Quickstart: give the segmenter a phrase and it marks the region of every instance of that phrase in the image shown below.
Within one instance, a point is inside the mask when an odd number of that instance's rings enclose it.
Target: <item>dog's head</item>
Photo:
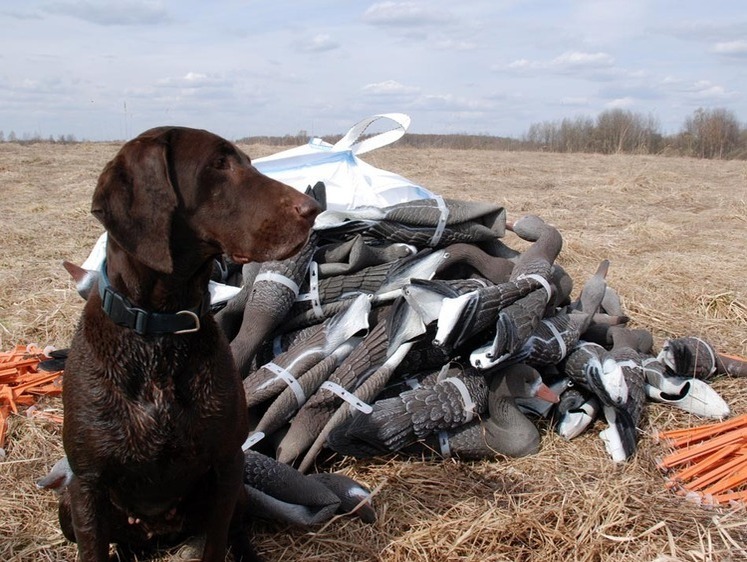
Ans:
[[[314,200],[290,187],[265,176],[252,166],[249,157],[228,141],[207,131],[178,127],[162,127],[147,131],[125,144],[101,174],[93,196],[92,212],[107,230],[109,234],[125,251],[150,268],[167,273],[172,272],[174,254],[185,250],[174,245],[189,243],[199,246],[188,250],[209,257],[223,252],[239,263],[283,259],[297,252],[304,245],[320,207]],[[189,234],[185,236],[174,236],[175,232]]]

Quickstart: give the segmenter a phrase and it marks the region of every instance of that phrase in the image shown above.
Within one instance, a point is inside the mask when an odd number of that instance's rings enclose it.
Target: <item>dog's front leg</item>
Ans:
[[[234,459],[224,464],[215,467],[215,487],[212,492],[214,500],[211,505],[206,532],[206,540],[203,555],[203,562],[224,562],[226,553],[231,522],[240,492],[243,488],[244,455],[239,448]],[[236,560],[242,560],[242,553],[234,553]],[[246,532],[237,528],[236,532]]]
[[[110,515],[107,501],[99,486],[74,477],[69,487],[72,521],[75,538],[78,548],[78,557],[81,562],[107,562],[109,558],[110,526]]]

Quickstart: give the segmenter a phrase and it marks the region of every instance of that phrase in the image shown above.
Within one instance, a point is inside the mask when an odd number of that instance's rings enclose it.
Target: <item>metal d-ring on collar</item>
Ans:
[[[106,273],[106,261],[103,261],[98,280],[98,288],[102,301],[102,307],[105,313],[118,325],[132,329],[140,335],[185,334],[199,331],[201,326],[200,318],[209,310],[209,301],[203,299],[199,306],[171,313],[150,312],[135,306],[125,297],[112,288]]]

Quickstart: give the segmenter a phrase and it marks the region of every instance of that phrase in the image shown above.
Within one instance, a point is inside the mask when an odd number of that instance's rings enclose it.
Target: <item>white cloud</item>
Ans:
[[[585,107],[590,105],[590,99],[587,97],[581,97],[568,96],[560,99],[560,104],[566,106]]]
[[[711,52],[729,57],[738,57],[740,58],[747,57],[747,40],[735,40],[737,41],[718,42],[712,47]]]
[[[470,41],[449,39],[445,39],[436,43],[436,47],[440,49],[446,50],[459,51],[468,51],[473,50],[477,47],[476,43]]]
[[[362,89],[364,93],[376,95],[410,95],[419,93],[419,88],[404,85],[394,80],[387,80],[382,82],[367,84]]]
[[[340,45],[337,41],[333,40],[329,34],[321,33],[301,40],[296,43],[300,50],[307,52],[323,52],[338,49]]]
[[[615,59],[609,53],[601,52],[568,51],[550,60],[532,60],[524,58],[516,59],[502,67],[498,66],[492,68],[497,71],[506,70],[521,73],[533,73],[537,72],[567,75],[579,75],[595,79],[607,79],[614,74],[622,74],[627,72],[615,66]]]
[[[614,99],[604,104],[606,108],[615,109],[625,109],[633,106],[637,103],[634,98],[627,96],[626,97]]]
[[[365,23],[375,25],[397,27],[407,27],[427,25],[446,22],[450,21],[451,17],[448,13],[434,9],[428,4],[407,1],[403,2],[385,1],[372,4],[364,13],[362,18]]]
[[[69,16],[92,23],[106,26],[115,25],[127,26],[134,25],[159,25],[170,22],[172,18],[160,2],[144,0],[119,0],[115,2],[91,0],[56,0],[46,4],[43,8],[46,13]]]
[[[552,60],[549,64],[550,68],[564,69],[579,68],[607,68],[613,66],[614,62],[614,58],[607,53],[601,52],[591,53],[576,51],[572,51],[564,53]]]
[[[169,77],[163,78],[157,81],[157,86],[180,88],[196,89],[201,88],[213,88],[226,86],[228,83],[224,78],[216,76],[212,76],[202,73],[191,71],[180,77]]]
[[[488,111],[493,108],[493,104],[487,100],[471,99],[450,94],[430,94],[419,97],[414,105],[418,108],[429,111],[470,112],[479,112]]]

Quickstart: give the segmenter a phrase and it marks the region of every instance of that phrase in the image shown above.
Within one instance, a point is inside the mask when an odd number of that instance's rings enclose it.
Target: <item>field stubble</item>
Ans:
[[[653,438],[655,430],[702,424],[702,420],[663,406],[650,406],[637,456],[628,463],[616,467],[609,461],[595,430],[569,443],[550,433],[544,433],[540,454],[523,459],[475,462],[379,459],[362,463],[344,458],[329,468],[346,473],[376,490],[377,524],[367,526],[347,517],[336,519],[321,528],[301,529],[256,522],[254,531],[259,549],[269,560],[500,561],[723,561],[747,559],[747,511],[742,507],[711,511],[686,502],[665,490],[654,461],[668,451]],[[646,156],[531,153],[398,148],[392,146],[365,156],[371,164],[401,174],[448,198],[485,200],[505,205],[510,220],[532,212],[558,227],[565,240],[559,261],[580,286],[603,258],[612,261],[608,283],[618,291],[634,326],[651,329],[658,349],[666,337],[696,335],[707,339],[723,352],[747,356],[747,267],[747,163]],[[82,263],[102,229],[89,212],[91,195],[101,168],[117,152],[119,144],[25,145],[5,143],[0,146],[0,344],[3,351],[20,342],[67,347],[83,304],[60,263],[64,259]],[[56,498],[33,485],[62,454],[59,427],[15,415],[11,420],[7,457],[0,464],[0,560],[73,561],[75,549],[63,539],[56,521]],[[737,414],[747,413],[746,380],[720,379],[713,384]],[[272,146],[242,146],[253,158],[272,153]],[[504,242],[522,250],[525,246],[509,232]],[[167,553],[157,560],[176,559]],[[58,399],[45,404],[60,407]]]

